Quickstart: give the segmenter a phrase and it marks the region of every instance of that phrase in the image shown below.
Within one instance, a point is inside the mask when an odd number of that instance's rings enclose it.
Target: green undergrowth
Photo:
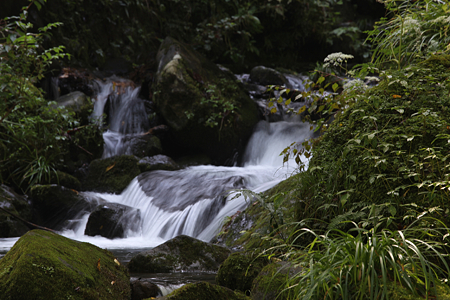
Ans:
[[[450,81],[449,55],[434,55],[399,70],[380,71],[380,84],[363,92],[338,94],[335,100],[347,103],[314,144],[308,170],[292,177],[262,195],[246,194],[252,205],[233,221],[238,223],[248,216],[253,217],[253,227],[234,240],[248,248],[260,247],[262,255],[291,262],[305,270],[286,281],[284,287],[293,291],[294,299],[416,299],[437,297],[444,299],[448,296],[446,281],[449,275],[447,243],[450,207],[448,203],[450,187],[449,175],[450,139]]]

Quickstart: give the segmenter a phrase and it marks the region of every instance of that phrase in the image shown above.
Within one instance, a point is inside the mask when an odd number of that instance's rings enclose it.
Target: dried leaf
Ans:
[[[121,265],[119,261],[116,259],[114,259],[114,262],[118,265],[120,266]]]
[[[97,264],[97,268],[100,272],[101,271],[101,267],[100,262],[101,259],[99,257]]]
[[[106,168],[106,172],[110,171],[115,165],[115,162],[114,164]]]

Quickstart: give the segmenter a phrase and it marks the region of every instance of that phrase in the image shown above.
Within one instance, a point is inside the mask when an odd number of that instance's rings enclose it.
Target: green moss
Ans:
[[[258,111],[256,106],[233,76],[220,70],[217,66],[197,53],[191,48],[170,38],[166,38],[161,46],[158,56],[163,69],[159,72],[157,81],[154,87],[155,92],[154,97],[160,112],[172,129],[175,139],[186,147],[189,152],[200,152],[211,157],[217,161],[222,162],[233,155],[235,149],[244,146],[243,142],[250,137],[253,127],[258,120]]]
[[[88,190],[107,193],[121,193],[140,172],[138,165],[138,160],[135,156],[124,155],[122,156],[117,156],[105,159],[100,159],[92,161],[89,167],[88,175],[83,183],[83,187]]]
[[[61,171],[57,171],[56,174],[52,174],[51,180],[50,183],[53,184],[57,184],[65,187],[68,188],[76,190],[80,190],[81,188],[81,184],[79,180],[75,177],[67,173]]]
[[[3,300],[33,299],[37,300],[44,299],[126,299],[130,299],[130,291],[129,278],[126,268],[116,263],[113,254],[88,243],[82,243],[74,241],[50,232],[39,230],[32,230],[19,239],[10,251],[0,261],[0,292]]]
[[[221,263],[229,256],[230,252],[228,249],[198,240],[194,238],[183,235],[174,238],[150,250],[140,253],[131,259],[127,267],[133,272],[148,272],[152,273],[163,272],[198,271],[217,271]]]
[[[389,299],[394,300],[423,300],[424,298],[420,296],[413,295],[407,288],[391,283],[392,284],[389,284],[387,289],[388,291]],[[440,285],[436,287],[438,297],[437,298],[437,299],[444,300],[449,300],[450,298],[450,288],[446,285]]]
[[[196,283],[187,284],[180,288],[174,291],[166,297],[160,298],[167,300],[195,300],[204,299],[227,300],[249,300],[250,298],[239,292],[223,287],[205,282],[198,282]]]
[[[294,274],[300,271],[300,269],[294,267],[288,262],[279,262],[277,263],[272,263],[263,268],[257,277],[253,281],[252,295],[252,299],[271,300],[277,299],[281,300],[286,299],[293,299],[289,294],[289,290],[285,290],[287,282]]]
[[[230,255],[221,265],[217,274],[216,279],[217,284],[224,286],[233,290],[238,290],[247,294],[248,296],[252,287],[252,283],[254,279],[268,262],[267,258],[259,257],[250,253],[241,253],[237,252]]]

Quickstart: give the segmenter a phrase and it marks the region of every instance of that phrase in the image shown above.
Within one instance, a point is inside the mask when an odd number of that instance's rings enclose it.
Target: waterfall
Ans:
[[[87,221],[88,215],[83,216],[76,230],[66,230],[63,234],[74,239],[86,241],[108,248],[133,248],[152,247],[181,234],[192,236],[209,242],[220,230],[224,218],[244,209],[248,204],[243,197],[234,198],[229,194],[230,190],[243,189],[249,189],[255,192],[262,192],[274,186],[291,175],[296,171],[295,162],[291,161],[283,165],[283,157],[279,155],[282,150],[293,142],[301,142],[310,136],[309,124],[289,122],[268,123],[262,120],[256,127],[247,147],[245,155],[246,160],[242,167],[229,167],[208,165],[191,167],[176,171],[155,171],[143,173],[134,179],[121,195],[96,194],[107,201],[126,205],[141,210],[141,218],[138,231],[128,231],[124,239],[109,240],[101,237],[88,237],[83,234]]]
[[[104,152],[102,157],[105,158],[117,155],[127,155],[131,154],[131,148],[134,137],[138,137],[149,130],[149,124],[148,117],[145,111],[145,106],[143,100],[138,97],[140,87],[135,87],[133,82],[128,80],[113,76],[104,81],[96,81],[98,89],[92,118],[107,122],[108,130],[103,134],[104,142]],[[103,120],[103,113],[107,113],[107,119]]]
[[[188,235],[209,242],[219,231],[225,217],[233,215],[238,211],[242,211],[248,204],[243,197],[232,197],[238,189],[247,189],[257,192],[263,192],[292,175],[297,170],[295,162],[291,160],[283,164],[283,157],[279,154],[293,142],[300,143],[311,137],[310,125],[291,117],[290,122],[286,121],[271,123],[262,120],[255,128],[254,132],[247,145],[242,166],[227,167],[206,165],[190,167],[176,171],[154,171],[143,173],[136,177],[120,195],[102,194],[95,194],[107,202],[123,204],[140,210],[142,218],[128,221],[136,222],[127,227],[139,229],[126,231],[125,238],[110,240],[99,236],[93,237],[84,236],[84,232],[89,215],[83,215],[73,223],[75,225],[62,233],[68,237],[92,243],[104,248],[137,248],[152,247],[181,234]],[[148,123],[142,101],[137,96],[140,89],[127,82],[115,77],[105,82],[99,82],[100,90],[98,94],[93,117],[101,117],[104,111],[108,108],[108,130],[104,133],[105,145],[104,157],[127,153],[127,139],[148,130]]]

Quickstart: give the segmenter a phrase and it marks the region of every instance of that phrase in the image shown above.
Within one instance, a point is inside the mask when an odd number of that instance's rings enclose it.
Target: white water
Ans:
[[[66,230],[62,234],[73,239],[90,242],[104,248],[112,249],[129,248],[141,248],[154,247],[169,239],[181,234],[192,236],[209,242],[220,230],[224,218],[244,209],[247,204],[243,197],[232,199],[226,197],[229,190],[237,188],[245,188],[257,192],[265,191],[295,173],[295,163],[291,161],[283,166],[283,157],[279,155],[284,148],[294,142],[301,142],[310,137],[309,124],[283,122],[271,123],[261,122],[257,127],[249,143],[245,156],[247,160],[243,167],[203,166],[192,167],[177,171],[155,171],[142,174],[133,180],[127,188],[121,195],[96,194],[109,202],[119,203],[139,209],[142,215],[139,232],[128,231],[125,238],[112,240],[101,237],[91,237],[83,235],[88,218],[88,214],[82,217],[78,227],[73,230]]]
[[[154,247],[180,234],[185,234],[208,242],[220,231],[224,218],[244,209],[247,204],[245,199],[241,197],[231,200],[231,196],[226,196],[230,190],[243,188],[258,192],[267,190],[296,172],[296,163],[291,160],[284,164],[280,153],[293,142],[302,142],[311,137],[310,124],[293,121],[270,123],[261,121],[256,127],[247,147],[243,167],[203,166],[192,167],[177,171],[155,171],[142,174],[133,180],[121,195],[95,194],[108,202],[119,203],[141,210],[141,216],[137,231],[128,230],[123,238],[111,240],[100,236],[91,237],[84,234],[89,215],[84,215],[73,221],[74,226],[61,232],[64,236],[77,240],[88,242],[107,249],[138,249]],[[123,148],[119,147],[123,138],[131,134],[137,134],[143,130],[142,122],[129,112],[122,112],[125,108],[133,107],[132,103],[137,96],[138,90],[127,87],[127,95],[122,97],[117,108],[110,108],[110,130],[104,134],[107,151],[105,156],[123,154]],[[104,107],[109,95],[115,91],[114,83],[101,83],[102,88],[97,97],[94,116],[101,117]],[[3,239],[0,243],[9,249],[16,239]],[[114,137],[116,142],[110,142],[109,135]]]

